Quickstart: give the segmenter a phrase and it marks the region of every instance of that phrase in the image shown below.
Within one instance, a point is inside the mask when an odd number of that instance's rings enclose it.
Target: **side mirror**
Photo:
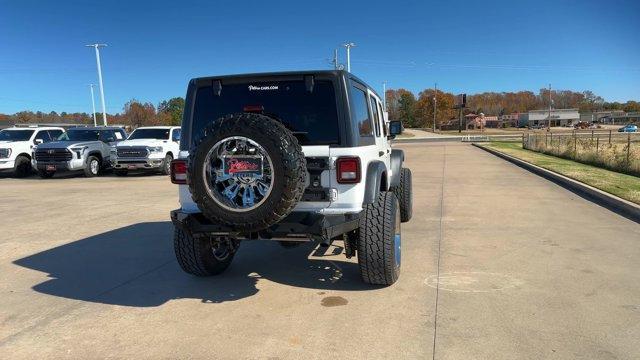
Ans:
[[[43,144],[44,142],[44,140],[42,139],[35,139],[34,142],[37,145]]]
[[[390,121],[389,124],[389,137],[392,138],[396,138],[394,137],[401,134],[403,129],[402,122],[400,121]]]

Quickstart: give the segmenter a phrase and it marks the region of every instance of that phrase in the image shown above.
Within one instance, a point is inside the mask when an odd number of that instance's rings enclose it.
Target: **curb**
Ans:
[[[462,138],[460,137],[455,137],[423,137],[401,138],[392,139],[392,143],[410,143],[433,142],[460,142]]]
[[[640,224],[640,206],[631,202],[588,185],[551,171],[514,157],[492,149],[473,143],[472,145],[508,161],[533,173],[564,187],[580,195],[589,200],[605,207]]]

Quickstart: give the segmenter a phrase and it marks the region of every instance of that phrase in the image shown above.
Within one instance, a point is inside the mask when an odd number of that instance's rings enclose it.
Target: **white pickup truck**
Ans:
[[[176,157],[179,151],[180,131],[180,127],[160,126],[155,126],[151,127],[141,127],[132,132],[130,136],[126,140],[119,143],[112,150],[111,159],[115,174],[119,176],[126,176],[129,170],[135,170],[158,171],[165,175],[169,175],[171,161]]]
[[[56,140],[60,135],[64,133],[64,129],[57,127],[45,127],[31,126],[29,127],[14,127],[5,129],[0,132],[0,171],[13,173],[16,177],[24,177],[30,175],[33,169],[31,164],[33,149],[37,145]]]

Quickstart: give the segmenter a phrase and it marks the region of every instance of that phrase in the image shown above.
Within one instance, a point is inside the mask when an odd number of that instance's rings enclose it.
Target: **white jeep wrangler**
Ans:
[[[48,127],[31,126],[27,127],[14,127],[5,129],[0,132],[0,171],[12,172],[17,177],[24,177],[29,175],[33,172],[32,163],[32,155],[35,147],[40,144],[55,141],[65,130],[59,127]]]
[[[171,162],[177,155],[179,151],[179,144],[181,131],[180,127],[160,126],[153,126],[149,127],[140,127],[133,131],[126,140],[119,143],[112,150],[111,159],[115,174],[121,176],[126,176],[129,170],[136,170],[159,171],[165,175],[169,175]]]
[[[174,246],[178,262],[184,271],[199,276],[219,274],[229,266],[242,240],[277,240],[286,247],[301,241],[317,241],[326,246],[335,240],[342,240],[347,258],[357,255],[363,281],[373,284],[390,285],[398,279],[401,261],[401,222],[409,221],[412,213],[411,171],[403,166],[404,155],[401,149],[392,149],[390,140],[402,130],[401,122],[385,122],[381,98],[362,81],[346,71],[313,71],[193,78],[188,86],[179,157],[171,163],[171,181],[179,185],[180,209],[170,212],[175,227]]]

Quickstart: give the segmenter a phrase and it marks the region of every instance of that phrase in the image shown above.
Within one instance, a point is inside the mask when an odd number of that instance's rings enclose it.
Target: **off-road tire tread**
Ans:
[[[193,275],[202,277],[216,275],[221,273],[228,268],[235,254],[231,254],[228,258],[223,261],[219,261],[213,257],[213,254],[208,251],[208,248],[201,243],[205,239],[195,238],[180,228],[174,226],[174,250],[178,264],[185,272]],[[212,260],[215,264],[213,267],[205,265],[205,259]]]
[[[381,192],[376,202],[372,204],[366,205],[361,215],[359,223],[359,235],[357,251],[357,255],[360,271],[363,281],[370,284],[383,285],[391,285],[398,279],[399,273],[395,268],[395,260],[393,251],[394,245],[394,240],[395,212],[398,211],[398,201],[395,194],[390,192]]]
[[[402,168],[400,172],[400,180],[399,185],[393,188],[392,189],[398,199],[400,208],[401,218],[401,222],[408,222],[412,217],[412,174],[410,169],[406,168]]]
[[[214,203],[209,195],[196,190],[193,181],[188,181],[192,199],[197,204],[203,215],[215,223],[225,224],[241,231],[254,231],[264,229],[280,221],[289,214],[302,198],[305,189],[306,175],[306,161],[301,147],[296,138],[282,123],[264,115],[249,113],[238,113],[224,116],[211,123],[195,137],[188,159],[187,174],[187,179],[192,179],[196,154],[199,145],[211,134],[226,133],[238,133],[251,138],[249,132],[254,131],[265,135],[273,145],[280,148],[280,152],[284,155],[283,159],[284,175],[284,187],[282,196],[277,206],[266,216],[259,218],[252,218],[244,215],[240,221],[232,221],[209,210],[207,206],[202,204]]]

